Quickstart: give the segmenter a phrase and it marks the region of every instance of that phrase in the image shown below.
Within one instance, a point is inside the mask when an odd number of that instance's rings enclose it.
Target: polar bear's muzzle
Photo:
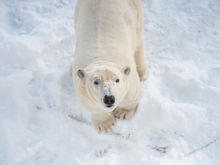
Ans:
[[[102,88],[102,101],[105,107],[109,109],[115,106],[116,98],[112,89],[113,85],[112,82],[104,82]]]
[[[105,95],[103,99],[104,104],[105,102],[106,107],[110,108],[114,105],[115,101],[115,97],[112,95],[108,96],[110,95]]]

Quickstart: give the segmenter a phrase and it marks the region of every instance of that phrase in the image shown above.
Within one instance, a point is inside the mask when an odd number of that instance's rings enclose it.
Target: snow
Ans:
[[[91,125],[90,114],[79,106],[75,96],[71,78],[70,69],[74,56],[74,23],[73,19],[75,0],[18,0],[0,0],[0,113],[0,165],[59,165],[116,164],[185,165],[220,165],[220,49],[220,0],[214,0],[143,0],[145,49],[145,54],[148,67],[148,80],[142,83],[143,95],[137,113],[131,121],[117,121],[114,131],[108,134],[98,134]]]

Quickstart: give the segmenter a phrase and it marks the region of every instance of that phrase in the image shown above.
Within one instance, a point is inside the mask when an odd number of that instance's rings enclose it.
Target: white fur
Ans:
[[[112,111],[117,107],[132,111],[137,107],[141,94],[140,80],[145,72],[146,66],[143,53],[142,22],[142,10],[140,0],[78,0],[75,11],[75,21],[76,41],[74,61],[72,70],[73,78],[76,94],[81,105],[92,113],[93,121],[96,127],[102,130],[107,130],[111,128],[110,124],[114,121],[112,114],[108,111]],[[105,108],[102,104],[101,95],[95,87],[91,80],[95,75],[97,70],[110,70],[121,80],[119,84],[115,84],[112,80],[102,82],[106,88],[102,88],[105,94],[111,91],[117,97],[115,105],[111,110]],[[78,69],[82,69],[85,73],[84,79],[80,79],[77,75]],[[124,75],[123,70],[127,65],[131,70],[129,75]]]

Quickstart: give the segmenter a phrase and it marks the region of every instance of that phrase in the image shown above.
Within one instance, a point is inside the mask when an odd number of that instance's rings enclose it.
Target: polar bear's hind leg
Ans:
[[[146,61],[144,55],[144,43],[143,39],[141,39],[140,44],[137,49],[135,53],[135,59],[137,71],[140,79],[140,81],[144,81],[144,74],[145,76],[147,66],[146,65]]]

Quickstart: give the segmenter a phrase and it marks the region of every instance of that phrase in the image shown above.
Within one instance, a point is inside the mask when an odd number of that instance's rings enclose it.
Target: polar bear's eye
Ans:
[[[118,79],[116,79],[116,83],[119,83],[120,80]]]
[[[94,83],[96,85],[100,84],[99,83],[99,81],[95,80]]]

